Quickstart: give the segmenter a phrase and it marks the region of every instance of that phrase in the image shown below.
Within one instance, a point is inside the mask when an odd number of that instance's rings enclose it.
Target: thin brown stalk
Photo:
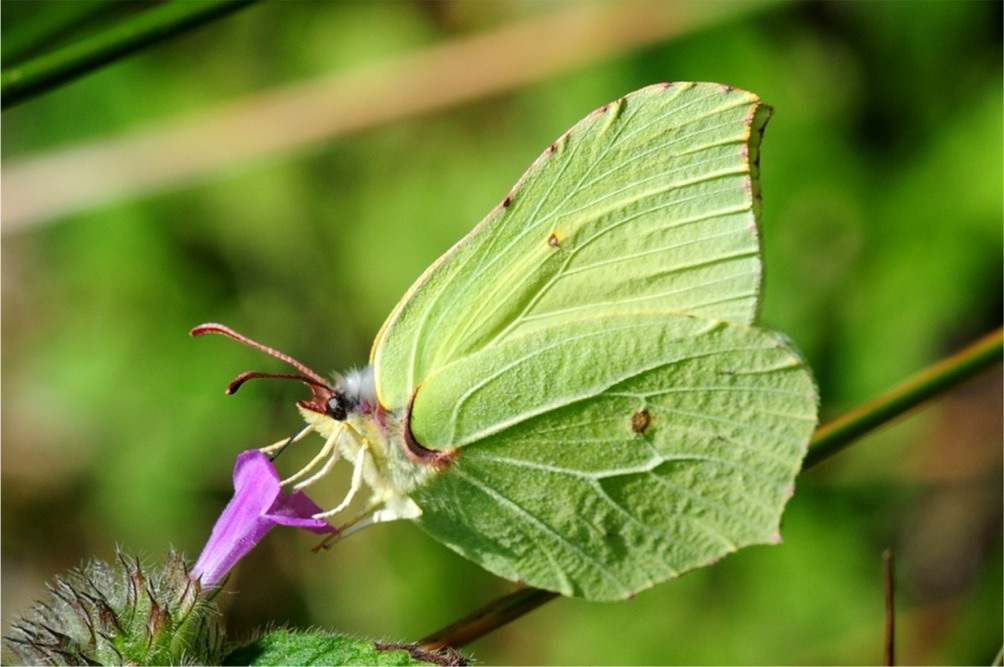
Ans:
[[[884,595],[885,599],[885,622],[883,664],[889,667],[895,665],[895,611],[894,588],[894,575],[893,554],[891,549],[885,549],[882,555],[883,561]]]

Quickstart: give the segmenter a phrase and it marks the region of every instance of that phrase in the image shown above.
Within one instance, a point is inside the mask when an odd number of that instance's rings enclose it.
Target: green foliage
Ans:
[[[233,651],[224,659],[223,664],[260,666],[273,665],[364,665],[387,666],[436,665],[463,665],[467,662],[454,652],[440,654],[424,651],[413,646],[382,643],[353,637],[322,632],[295,632],[287,630],[273,630],[252,642]]]

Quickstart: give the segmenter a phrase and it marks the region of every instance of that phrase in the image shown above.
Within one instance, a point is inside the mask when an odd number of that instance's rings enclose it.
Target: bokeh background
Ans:
[[[223,321],[324,371],[365,365],[374,332],[413,279],[501,199],[525,168],[550,142],[589,111],[634,89],[666,80],[713,80],[754,91],[775,107],[762,150],[763,220],[767,275],[764,320],[792,336],[814,367],[829,420],[999,325],[1002,317],[1002,5],[994,2],[616,3],[411,2],[262,3],[183,35],[3,112],[2,371],[2,609],[4,624],[42,593],[45,579],[90,557],[111,558],[117,545],[156,559],[171,545],[195,557],[230,493],[231,462],[239,451],[277,441],[298,427],[295,383],[257,383],[228,398],[221,390],[242,369],[285,370],[278,362],[220,338],[191,340],[186,331],[202,321]],[[783,545],[750,549],[617,604],[558,599],[466,649],[484,664],[740,663],[749,664],[876,663],[882,659],[882,549],[896,551],[900,661],[908,664],[989,663],[1002,643],[1002,402],[1000,369],[995,369],[802,476],[785,518]],[[236,570],[222,599],[234,637],[266,623],[320,626],[382,638],[416,640],[512,589],[404,523],[370,528],[322,556],[310,553],[311,537],[277,529]],[[142,9],[130,3],[2,2],[4,66],[24,57],[17,33],[54,21],[72,24],[51,39],[54,47]],[[324,505],[342,497],[349,473],[344,469],[313,492]],[[283,462],[290,470],[314,449],[306,445]]]

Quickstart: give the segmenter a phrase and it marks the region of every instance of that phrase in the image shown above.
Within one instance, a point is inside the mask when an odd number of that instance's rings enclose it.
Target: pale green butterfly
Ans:
[[[560,593],[595,599],[620,599],[750,544],[777,542],[780,518],[817,421],[817,397],[810,371],[786,337],[756,324],[762,272],[757,228],[759,143],[770,109],[751,93],[708,82],[649,86],[599,108],[554,142],[488,216],[419,278],[388,318],[376,338],[369,367],[330,382],[297,361],[218,325],[203,325],[192,333],[221,332],[295,365],[314,395],[298,405],[311,429],[327,439],[312,463],[285,482],[304,486],[323,476],[340,456],[355,464],[352,488],[344,502],[325,516],[341,511],[364,484],[373,492],[364,509],[341,527],[344,535],[374,523],[409,518],[446,545],[502,577]],[[236,377],[231,392],[249,378],[278,375],[252,372]]]

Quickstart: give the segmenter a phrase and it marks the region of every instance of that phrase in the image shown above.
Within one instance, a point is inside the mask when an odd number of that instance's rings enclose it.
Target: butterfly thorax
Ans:
[[[337,437],[336,446],[343,458],[356,465],[359,455],[364,456],[362,478],[373,491],[375,501],[404,501],[412,491],[425,483],[437,471],[436,467],[409,457],[402,433],[402,423],[405,410],[391,410],[381,405],[377,397],[373,367],[369,366],[363,369],[350,371],[333,385],[334,392],[327,402],[329,407],[323,414],[303,405],[299,409],[307,423],[323,438]]]

